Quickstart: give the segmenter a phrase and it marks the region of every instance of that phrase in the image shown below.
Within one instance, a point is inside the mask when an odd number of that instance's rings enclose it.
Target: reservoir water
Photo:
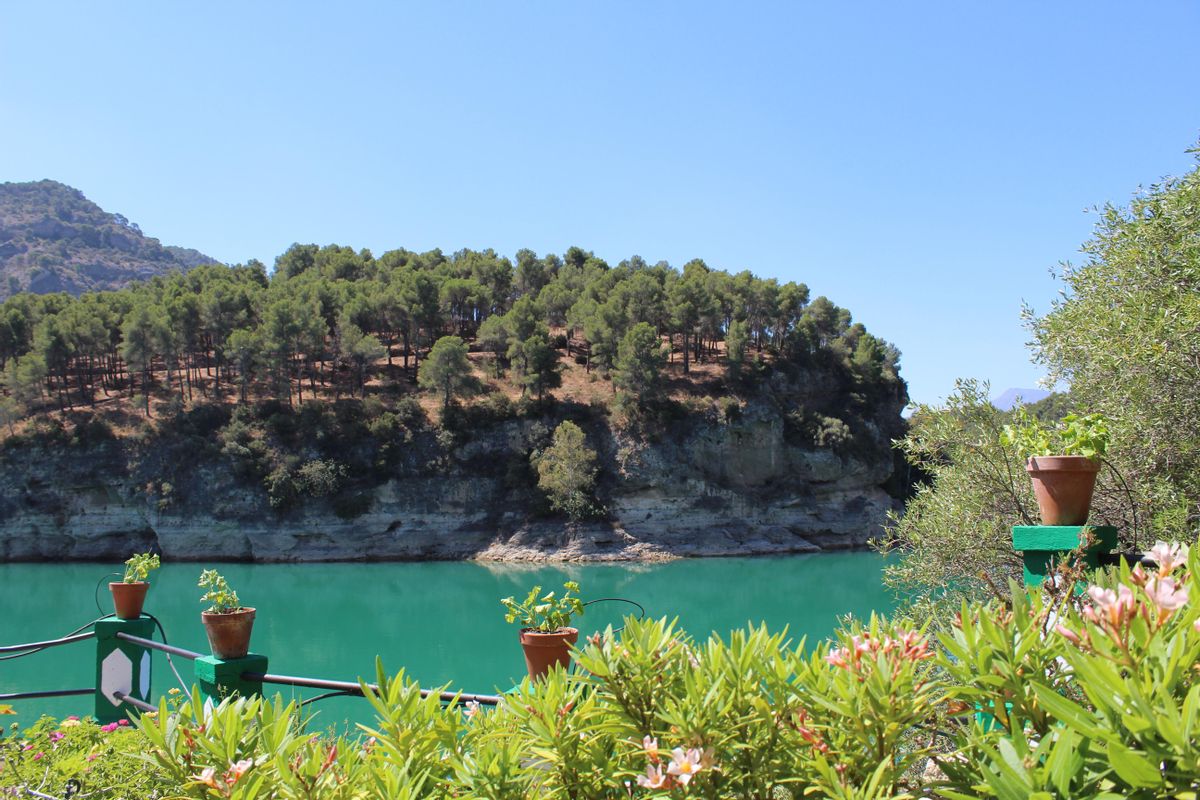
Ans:
[[[642,604],[650,617],[678,617],[681,626],[696,638],[758,621],[811,641],[829,636],[844,616],[890,611],[896,602],[880,582],[884,559],[875,553],[856,552],[797,556],[684,560],[658,564],[571,565],[504,565],[457,562],[358,564],[216,564],[246,605],[258,608],[251,650],[269,656],[271,672],[343,680],[373,677],[376,654],[391,674],[402,668],[422,684],[487,694],[509,689],[524,670],[515,627],[504,623],[500,597],[523,596],[533,584],[560,589],[564,579],[580,581],[583,598],[624,597]],[[0,564],[0,646],[58,637],[112,610],[106,575],[119,567],[99,564]],[[167,564],[152,575],[146,610],[161,619],[171,644],[207,653],[196,583],[202,564]],[[95,646],[90,640],[0,662],[0,692],[92,687],[95,682]],[[41,712],[58,716],[92,713],[91,697],[14,701],[19,716],[3,718],[29,725]],[[369,720],[368,708],[362,699],[338,698],[314,703],[320,725]],[[616,603],[594,604],[577,623],[582,635],[616,624],[632,607]],[[155,699],[177,683],[160,654],[155,655],[152,692]],[[176,665],[185,680],[191,682],[191,664],[176,657]],[[102,611],[98,613],[93,590],[103,580],[98,595]]]

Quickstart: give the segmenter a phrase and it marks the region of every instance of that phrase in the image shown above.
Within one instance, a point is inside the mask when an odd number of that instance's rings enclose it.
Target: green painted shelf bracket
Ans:
[[[1099,568],[1099,555],[1109,552],[1118,545],[1118,528],[1111,526],[1014,526],[1012,530],[1013,549],[1022,554],[1025,586],[1032,588],[1040,586],[1055,565],[1082,544],[1084,531],[1089,532],[1096,542],[1084,553],[1083,562],[1091,569]]]
[[[268,659],[265,655],[249,654],[242,658],[225,660],[212,656],[204,656],[194,660],[194,673],[196,681],[203,695],[214,703],[218,703],[234,694],[244,697],[262,695],[262,682],[243,679],[243,673],[267,673]]]
[[[117,632],[148,639],[153,636],[154,622],[150,617],[144,615],[136,619],[124,620],[115,618],[100,620],[94,626],[97,649],[96,664],[95,718],[103,725],[141,713],[117,696],[122,695],[146,702],[150,702],[151,680],[151,655],[148,649],[137,644],[116,638]]]

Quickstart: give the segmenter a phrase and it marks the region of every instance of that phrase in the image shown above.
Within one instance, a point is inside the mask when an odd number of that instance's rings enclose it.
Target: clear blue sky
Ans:
[[[902,349],[902,370],[916,401],[937,401],[961,375],[990,379],[995,390],[1036,384],[1018,315],[1022,299],[1044,311],[1060,288],[1046,272],[1090,235],[1092,204],[1126,200],[1138,185],[1190,169],[1187,149],[1200,138],[1200,5],[1193,2],[915,3],[426,3],[39,3],[5,4],[0,11],[0,180],[58,179],[138,223],[150,235],[233,262],[257,258],[269,263],[293,241],[348,244],[373,250],[490,247],[510,255],[520,247],[559,252],[575,243],[613,262],[633,254],[678,265],[697,255],[720,268],[806,282]]]

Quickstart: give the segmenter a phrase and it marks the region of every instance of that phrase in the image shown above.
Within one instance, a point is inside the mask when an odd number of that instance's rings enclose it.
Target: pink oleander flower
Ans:
[[[87,762],[92,762],[100,757],[98,753],[92,753],[87,756]]]
[[[844,668],[848,668],[849,664],[847,660],[848,650],[844,648],[837,647],[831,649],[825,657],[825,661],[832,666]]]
[[[1081,642],[1081,640],[1077,633],[1061,624],[1057,624],[1055,627],[1056,632],[1065,638],[1073,644],[1078,646]]]
[[[101,726],[100,730],[104,732],[109,733],[115,731],[119,727],[117,723],[115,722]]]
[[[1177,586],[1175,581],[1171,576],[1151,579],[1146,587],[1146,592],[1151,601],[1162,611],[1171,612],[1180,608],[1186,603],[1189,589],[1185,586]]]
[[[661,766],[652,764],[647,766],[646,775],[637,775],[637,785],[642,788],[655,789],[662,788],[669,778],[663,771]]]
[[[1186,546],[1158,541],[1149,552],[1150,557],[1158,564],[1160,575],[1169,575],[1176,567],[1186,563],[1188,552]]]
[[[53,743],[57,742],[64,738],[65,738],[66,734],[60,731],[51,731],[48,736],[49,740]]]
[[[39,760],[44,757],[44,753],[40,751],[33,756],[33,760]]]
[[[230,784],[236,783],[253,765],[252,759],[243,759],[231,765],[228,773]]]
[[[691,748],[685,751],[681,748],[675,748],[672,752],[672,759],[667,769],[668,774],[675,777],[681,786],[686,786],[692,777],[703,769],[702,761],[703,755],[699,749]]]
[[[126,719],[120,719],[117,724],[120,726],[127,726],[131,723]]]
[[[216,774],[215,768],[211,767],[207,767],[198,775],[191,776],[194,781],[201,783],[215,789],[219,789],[215,776]]]
[[[1097,624],[1104,622],[1113,627],[1120,627],[1124,621],[1133,616],[1135,609],[1135,602],[1132,591],[1128,586],[1120,585],[1116,591],[1096,586],[1090,586],[1087,591],[1093,602],[1093,606],[1084,609],[1083,614],[1090,621]]]
[[[650,735],[645,735],[643,741],[643,747],[648,758],[653,762],[657,763],[660,757],[659,752],[658,740]]]

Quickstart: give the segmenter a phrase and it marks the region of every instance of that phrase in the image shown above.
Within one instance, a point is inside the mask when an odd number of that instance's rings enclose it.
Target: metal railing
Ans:
[[[33,650],[38,651],[46,649],[89,639],[95,636],[94,630],[83,633],[56,639],[0,647],[0,653],[9,653]]]
[[[364,696],[364,690],[379,691],[379,686],[373,683],[361,684],[356,682],[294,676],[246,670],[237,674],[242,681],[327,690],[326,694],[304,699],[302,704],[337,696]],[[156,712],[158,708],[143,698],[122,690],[112,689],[106,691],[102,687],[0,693],[0,701],[80,696],[113,697],[120,703],[143,712]],[[193,661],[208,658],[202,653],[119,630],[108,635],[143,650],[162,652],[169,658],[175,656]],[[8,658],[30,655],[50,648],[98,638],[94,629],[58,638],[0,647],[0,653],[13,653]],[[497,695],[427,690],[419,690],[422,698],[436,696],[441,703],[457,705],[472,703],[487,706],[497,706],[503,699]],[[156,618],[147,615],[143,619],[153,620],[166,640],[165,631]],[[91,622],[88,626],[110,621],[112,614]],[[97,650],[106,651],[102,639]],[[102,656],[98,651],[97,662],[103,661]],[[103,667],[98,665],[98,675],[103,672]],[[111,646],[104,654],[112,654]],[[257,664],[266,665],[265,658]],[[103,708],[99,701],[96,708]]]
[[[241,677],[246,680],[282,685],[330,690],[336,694],[355,695],[363,696],[363,685],[351,682],[291,676],[267,673],[243,672]],[[436,692],[437,697],[444,704],[464,704],[470,702],[491,706],[498,705],[502,698],[496,695],[444,692]],[[435,694],[432,690],[420,690],[420,696],[425,699]],[[364,685],[371,691],[379,692],[379,685],[369,683]]]
[[[193,651],[167,644],[121,632],[115,634],[116,638],[136,644],[151,650],[155,650],[193,660],[203,657],[202,653]]]

